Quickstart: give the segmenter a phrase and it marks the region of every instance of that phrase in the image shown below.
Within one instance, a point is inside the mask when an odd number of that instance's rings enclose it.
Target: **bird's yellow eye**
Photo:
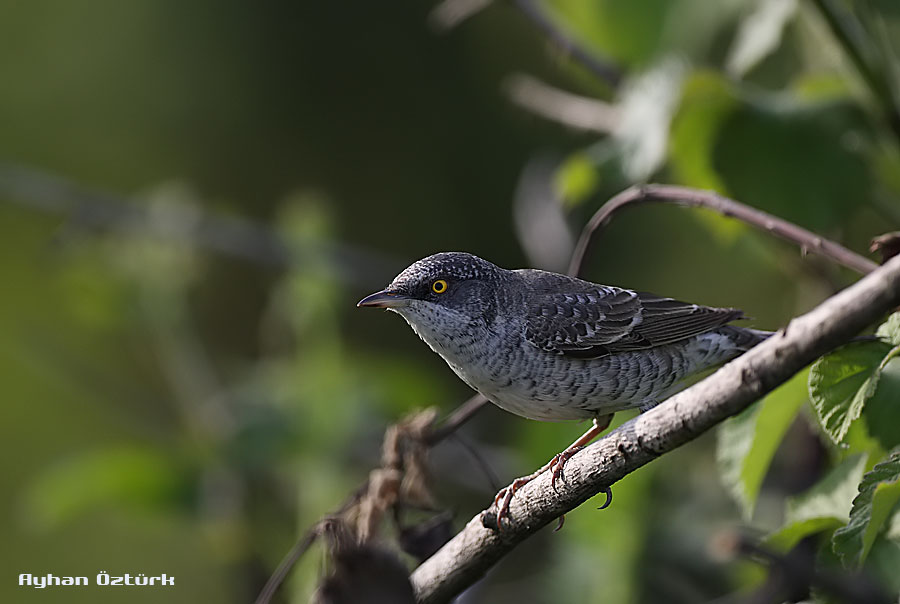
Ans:
[[[439,294],[443,293],[447,290],[448,286],[447,280],[439,279],[434,281],[432,285],[432,291]]]

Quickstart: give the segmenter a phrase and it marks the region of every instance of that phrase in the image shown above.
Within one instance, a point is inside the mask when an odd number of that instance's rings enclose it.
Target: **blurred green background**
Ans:
[[[1,600],[9,602],[251,602],[299,533],[338,504],[378,463],[384,427],[415,408],[434,405],[446,413],[471,394],[395,315],[357,310],[354,304],[414,260],[440,250],[468,250],[506,267],[562,268],[581,225],[610,196],[634,182],[657,181],[712,188],[864,251],[870,238],[900,224],[900,126],[896,120],[900,11],[892,0],[834,3],[856,21],[873,77],[864,78],[815,2],[780,0],[556,0],[536,4],[552,22],[624,74],[617,86],[602,80],[555,48],[516,4],[497,2],[445,33],[436,25],[431,2],[39,1],[5,3],[0,12],[0,372],[4,395],[0,430]],[[721,561],[709,547],[717,534],[749,525],[719,479],[712,434],[631,475],[616,487],[615,505],[601,513],[588,504],[570,515],[561,533],[543,532],[517,549],[465,597],[465,602],[703,602],[758,584],[765,574],[751,564]],[[744,308],[760,328],[778,328],[857,276],[716,215],[667,207],[644,207],[618,218],[593,249],[586,278],[709,304]],[[532,423],[490,407],[464,428],[462,436],[484,455],[502,484],[542,464],[584,430],[582,425]],[[779,526],[783,499],[811,485],[822,474],[828,453],[812,425],[801,417],[789,431],[764,484],[751,527],[760,532]],[[487,505],[496,490],[464,448],[448,440],[432,452],[434,487],[458,526]],[[603,102],[612,117],[591,130],[539,117],[511,97],[538,98],[545,85]],[[175,575],[175,588],[27,588],[17,586],[18,573],[95,576],[99,571]],[[302,560],[276,601],[306,602],[323,570],[323,553],[315,549]],[[803,375],[777,395],[805,399]]]

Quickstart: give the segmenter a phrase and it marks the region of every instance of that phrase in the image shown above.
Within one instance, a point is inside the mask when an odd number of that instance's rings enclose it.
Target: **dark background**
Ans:
[[[601,202],[633,182],[660,181],[712,189],[797,222],[862,252],[873,235],[897,228],[900,209],[900,152],[889,119],[891,96],[863,79],[811,2],[559,0],[538,5],[571,37],[623,71],[626,80],[615,88],[560,52],[513,3],[498,2],[446,34],[429,25],[430,2],[64,1],[7,2],[0,11],[0,447],[0,512],[4,520],[0,598],[16,601],[250,602],[300,531],[340,503],[377,463],[383,428],[414,408],[436,404],[445,413],[470,393],[395,315],[354,309],[356,300],[384,285],[406,264],[439,250],[467,250],[510,268],[529,265],[557,268],[569,245],[552,224],[573,236]],[[744,524],[718,477],[711,435],[626,478],[617,488],[614,507],[599,513],[589,504],[571,514],[561,534],[540,534],[504,560],[467,601],[699,602],[757,583],[762,573],[752,565],[723,563],[709,552],[710,538]],[[587,278],[709,304],[744,308],[760,328],[777,328],[856,277],[718,215],[667,207],[646,207],[618,218],[592,250]],[[584,426],[530,422],[489,408],[463,430],[504,483],[537,467],[580,433]],[[610,135],[576,130],[538,117],[509,100],[509,77],[524,73],[571,92],[612,103],[634,122]],[[765,484],[752,527],[765,531],[779,525],[781,497],[806,487],[821,473],[823,453],[812,428],[800,420],[789,434]],[[449,441],[434,451],[435,489],[461,524],[488,504],[494,490],[465,450]],[[99,571],[175,575],[175,589],[18,588],[18,573],[95,576]],[[860,2],[873,47],[888,58],[896,51],[899,15],[892,2]],[[314,549],[293,574],[280,600],[305,602],[322,572],[323,554]],[[547,220],[513,217],[525,198],[538,198]],[[802,374],[778,396],[806,397]],[[747,24],[762,14],[772,21],[756,31]],[[560,240],[555,256],[534,243]]]

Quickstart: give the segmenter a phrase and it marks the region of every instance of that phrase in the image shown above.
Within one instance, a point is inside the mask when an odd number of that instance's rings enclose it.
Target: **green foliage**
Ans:
[[[763,480],[779,445],[806,399],[804,388],[806,379],[805,372],[801,372],[762,401],[722,424],[717,433],[717,460],[722,481],[740,506],[746,519],[751,519]]]
[[[880,531],[900,500],[900,451],[895,451],[885,460],[875,465],[871,471],[865,474],[859,485],[859,494],[853,501],[853,505],[847,525],[835,531],[833,538],[834,549],[846,566],[857,568],[865,561]]]
[[[823,231],[837,225],[853,211],[855,199],[869,195],[870,180],[866,156],[861,151],[842,142],[841,136],[866,137],[864,116],[855,106],[844,103],[798,103],[775,99],[761,99],[747,96],[738,110],[731,113],[718,131],[712,161],[728,192],[737,199],[814,230]]]
[[[111,194],[84,194],[61,183],[0,178],[0,378],[5,394],[0,415],[0,514],[6,521],[0,565],[25,571],[95,573],[115,559],[125,572],[175,572],[181,584],[165,596],[171,602],[250,601],[297,534],[336,507],[377,463],[383,428],[415,407],[438,405],[446,411],[470,392],[393,314],[356,312],[353,302],[388,281],[407,261],[441,249],[468,249],[508,266],[528,264],[509,224],[510,198],[528,157],[564,154],[553,183],[575,232],[590,212],[627,185],[653,180],[711,189],[805,225],[860,251],[874,234],[900,226],[900,146],[888,99],[859,76],[842,43],[824,27],[815,3],[688,0],[552,0],[533,2],[572,40],[622,69],[621,87],[601,83],[512,7],[492,5],[446,36],[434,37],[425,24],[425,3],[356,3],[351,14],[342,3],[283,3],[263,9],[248,3],[158,1],[11,3],[1,22],[0,156]],[[803,374],[721,428],[716,444],[704,437],[618,483],[614,505],[600,513],[587,504],[571,515],[563,532],[531,539],[482,582],[486,601],[689,602],[717,600],[760,583],[767,570],[711,562],[708,542],[737,522],[733,498],[749,528],[782,552],[810,537],[831,549],[830,532],[848,565],[861,566],[894,592],[900,591],[900,519],[895,462],[884,453],[900,445],[900,313],[878,329],[885,341],[855,344],[831,353],[808,372],[814,412],[804,412]],[[744,308],[759,328],[775,328],[851,281],[851,274],[800,258],[796,250],[713,213],[646,206],[625,214],[595,242],[588,278],[704,303]],[[464,435],[503,482],[538,467],[584,428],[520,421],[491,408],[465,426]],[[563,130],[510,107],[499,83],[521,70],[575,94],[596,95],[621,116],[609,136]],[[841,3],[879,82],[896,80],[900,16],[896,0]],[[432,457],[440,501],[461,522],[485,507],[493,493],[462,448],[448,441]],[[324,565],[315,551],[305,557],[283,600],[307,602]],[[277,233],[288,259],[271,259],[261,242]],[[7,582],[0,586],[1,601],[29,601],[27,593]],[[98,601],[87,589],[58,595],[69,601]],[[159,592],[136,593],[135,601],[159,602]]]
[[[866,454],[858,454],[845,459],[805,493],[787,499],[784,525],[766,538],[766,543],[773,548],[786,552],[793,548],[800,540],[810,535],[834,529],[844,525],[850,518],[852,500],[857,492],[857,487],[864,474],[867,458]]]
[[[125,506],[159,514],[164,514],[179,507],[181,502],[189,495],[190,475],[179,461],[155,449],[128,445],[91,451],[50,467],[36,477],[29,486],[22,505],[26,521],[37,530],[50,531],[74,520],[79,516],[99,509],[108,510]]]
[[[595,192],[598,185],[599,175],[596,168],[589,158],[582,154],[574,154],[568,158],[558,170],[555,179],[555,187],[557,195],[567,204],[576,205]]]
[[[694,73],[684,84],[681,106],[673,121],[670,141],[672,169],[679,179],[694,186],[723,192],[727,190],[713,162],[713,152],[720,129],[724,121],[740,104],[733,86],[720,74],[710,71]]]
[[[891,351],[891,347],[881,342],[864,342],[849,345],[821,358],[812,366],[809,376],[809,395],[821,424],[827,435],[837,444],[844,439],[851,424],[861,416],[866,401],[874,394],[877,387],[881,363]]]
[[[613,0],[556,0],[550,3],[565,20],[566,26],[573,28],[577,35],[611,58],[626,64],[646,64],[658,51],[670,3],[665,0],[640,0],[624,3]]]
[[[844,347],[818,360],[810,370],[809,385],[810,397],[824,430],[836,444],[844,440],[851,423],[860,417],[867,402],[876,394],[881,376],[889,362],[900,353],[899,313],[895,313],[878,330],[876,334],[881,340],[856,343]],[[875,427],[883,442],[890,439],[889,433],[879,429]]]

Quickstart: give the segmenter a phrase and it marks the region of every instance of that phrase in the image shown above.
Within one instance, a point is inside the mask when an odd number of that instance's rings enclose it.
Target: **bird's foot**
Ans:
[[[565,481],[564,470],[564,465],[570,458],[584,447],[579,445],[570,447],[555,456],[548,465],[550,470],[552,471],[551,480],[551,487],[557,492],[556,485],[557,480]]]
[[[497,509],[496,514],[496,525],[498,530],[502,530],[502,521],[509,518],[509,508],[512,498],[519,489],[542,473],[548,467],[546,466],[538,471],[530,475],[517,478],[509,485],[498,492],[494,499],[493,506]]]
[[[517,490],[546,471],[552,471],[551,480],[551,486],[556,492],[556,480],[565,480],[563,470],[566,462],[607,428],[612,418],[612,414],[593,419],[593,426],[569,447],[555,456],[545,465],[533,474],[515,479],[511,484],[498,492],[494,499],[493,506],[496,510],[496,524],[497,530],[502,530],[502,524],[504,519],[509,517],[509,509],[511,501]],[[607,499],[606,503],[599,509],[605,509],[612,501],[612,491],[608,487],[605,492]],[[483,524],[487,527],[494,522],[493,516],[486,514],[483,518]],[[556,530],[560,529],[564,520],[563,515]]]

